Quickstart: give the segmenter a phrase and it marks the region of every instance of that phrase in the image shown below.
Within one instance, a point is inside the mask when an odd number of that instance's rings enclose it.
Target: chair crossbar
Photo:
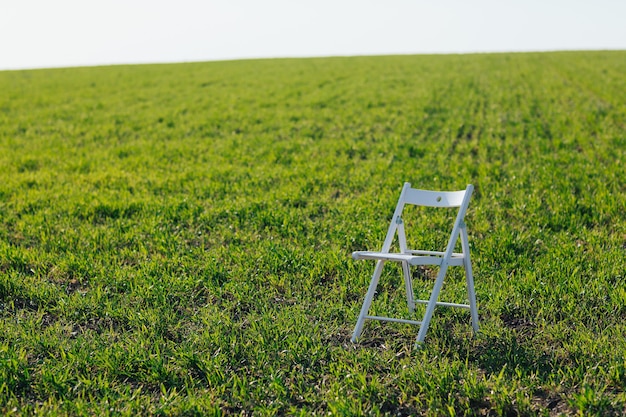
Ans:
[[[410,320],[406,319],[402,319],[386,317],[378,316],[365,316],[364,318],[366,319],[373,320],[391,322],[402,323],[416,325],[420,325],[423,323],[420,321]]]
[[[435,305],[437,306],[452,307],[457,308],[470,309],[471,307],[470,305],[466,304],[461,304],[445,302],[436,302]],[[429,304],[429,300],[414,300],[415,303],[422,304]]]
[[[436,251],[418,250],[409,250],[404,253],[407,253],[415,255],[421,255],[440,256],[444,256],[445,252]],[[453,254],[452,252],[452,257],[462,257],[465,255],[462,253],[458,253],[454,252]]]
[[[436,266],[441,265],[443,261],[443,257],[438,255],[443,252],[423,251],[408,251],[404,253],[394,253],[367,251],[355,251],[352,255],[353,259],[358,260],[365,259],[390,261],[397,262],[406,262],[412,265],[431,265]],[[449,265],[454,266],[461,266],[463,263],[465,258],[463,254],[453,253],[451,258],[449,260]],[[424,256],[415,256],[419,254]]]

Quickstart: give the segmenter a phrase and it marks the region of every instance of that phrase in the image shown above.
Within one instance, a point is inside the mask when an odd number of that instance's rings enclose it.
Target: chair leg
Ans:
[[[468,268],[466,268],[466,278],[469,300],[471,314],[472,320],[472,326],[475,333],[479,332],[479,321],[478,316],[476,299],[473,279],[471,271],[471,266]]]
[[[414,294],[412,280],[410,272],[410,268],[407,262],[402,262],[402,266],[405,284],[407,301],[408,308],[410,313],[412,313],[415,311],[415,307]]]
[[[371,279],[368,290],[359,315],[351,340],[354,343],[356,343],[362,332],[364,323],[368,312],[375,294],[378,282],[381,275],[384,264],[384,261],[378,261],[374,272]]]
[[[469,302],[472,321],[472,326],[475,333],[479,332],[479,322],[473,276],[467,232],[465,228],[461,228],[461,238],[462,250],[464,254],[464,264]]]
[[[442,264],[428,303],[418,334],[416,341],[417,346],[424,342],[425,338],[429,325],[431,319],[437,302],[438,297],[442,287],[447,270],[448,266]]]

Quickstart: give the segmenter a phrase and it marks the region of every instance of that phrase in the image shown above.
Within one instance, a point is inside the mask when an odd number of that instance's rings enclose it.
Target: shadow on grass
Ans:
[[[485,379],[504,377],[511,380],[517,380],[521,383],[528,378],[540,381],[550,381],[559,367],[559,362],[546,344],[541,342],[540,329],[531,321],[523,318],[502,316],[502,326],[485,327],[476,335],[466,329],[467,324],[454,319],[447,323],[454,329],[459,331],[445,332],[440,328],[437,335],[431,335],[432,340],[436,337],[440,338],[438,346],[444,356],[448,356],[451,360],[465,358],[469,366],[473,366],[485,375]],[[551,415],[569,414],[573,412],[564,396],[564,392],[550,392],[538,388],[529,393],[532,397],[530,401],[534,409],[547,411]]]
[[[541,379],[546,378],[554,372],[556,364],[554,359],[545,344],[538,342],[538,328],[532,321],[517,317],[502,317],[502,327],[496,328],[483,329],[476,335],[466,331],[459,333],[448,334],[441,342],[452,355],[464,358],[487,374],[517,374],[528,375],[533,374]],[[464,323],[457,323],[455,327],[465,326]]]

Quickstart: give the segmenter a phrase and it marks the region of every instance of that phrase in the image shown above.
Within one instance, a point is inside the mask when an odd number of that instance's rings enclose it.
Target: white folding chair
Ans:
[[[474,332],[478,332],[479,326],[467,231],[464,219],[473,190],[472,184],[462,191],[446,192],[421,190],[412,188],[410,183],[405,182],[383,245],[380,252],[364,251],[355,251],[352,255],[355,260],[372,259],[377,261],[374,272],[351,339],[354,343],[360,338],[365,320],[373,320],[406,323],[420,326],[416,342],[417,346],[424,341],[432,316],[436,306],[455,307],[469,309]],[[430,207],[459,208],[445,252],[408,249],[404,225],[402,218],[403,210],[406,204]],[[384,265],[386,261],[401,262],[407,296],[407,302],[410,314],[414,312],[416,303],[427,305],[422,321],[368,315]],[[464,266],[469,304],[460,304],[437,301],[449,266]],[[417,265],[431,265],[440,267],[429,300],[414,299],[413,285],[409,267]],[[400,253],[390,253],[391,246],[397,231]],[[461,239],[461,253],[454,252],[459,235]]]

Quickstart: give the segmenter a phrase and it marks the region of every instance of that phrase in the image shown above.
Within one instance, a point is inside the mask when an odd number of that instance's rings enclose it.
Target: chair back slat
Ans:
[[[405,203],[422,206],[437,207],[460,207],[466,194],[466,190],[458,191],[438,191],[422,190],[410,188],[406,190],[405,199]]]

